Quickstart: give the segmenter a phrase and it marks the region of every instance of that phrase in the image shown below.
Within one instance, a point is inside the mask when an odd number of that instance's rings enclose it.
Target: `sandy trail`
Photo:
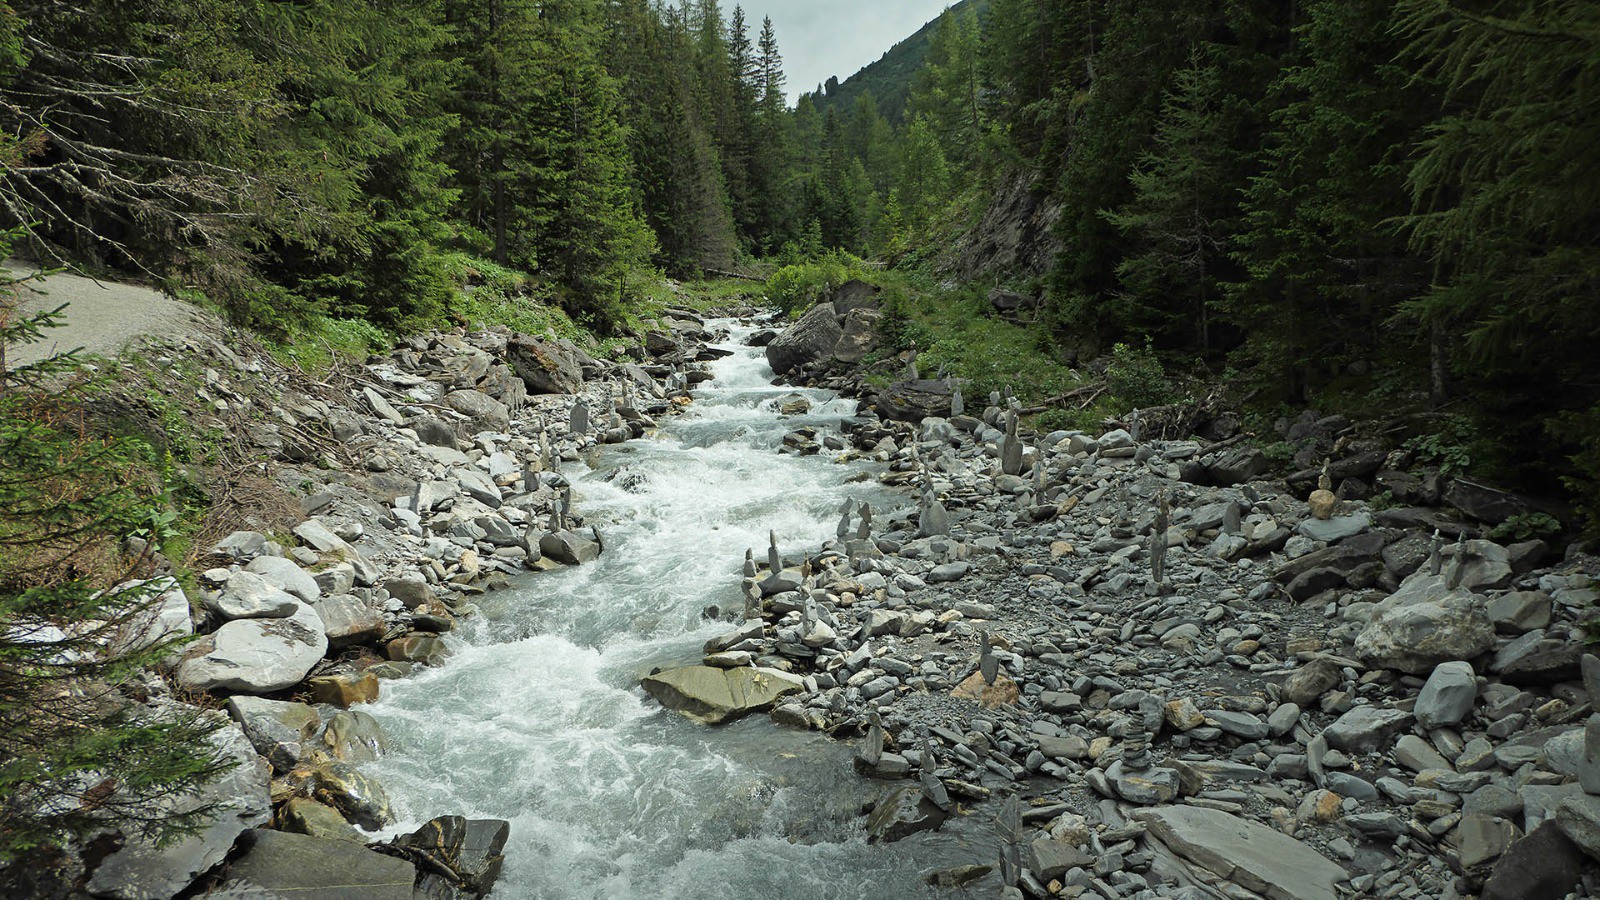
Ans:
[[[149,287],[92,279],[63,272],[43,280],[17,286],[23,313],[34,312],[68,304],[63,316],[64,327],[48,330],[43,341],[29,345],[6,348],[8,365],[23,365],[80,347],[88,354],[115,356],[133,347],[140,339],[173,337],[192,331],[203,318],[202,311]],[[30,262],[12,259],[3,264],[16,278],[39,270]]]

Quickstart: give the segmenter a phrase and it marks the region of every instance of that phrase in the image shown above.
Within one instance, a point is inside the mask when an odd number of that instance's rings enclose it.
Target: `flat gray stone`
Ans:
[[[204,606],[223,620],[286,618],[296,613],[302,602],[263,575],[248,571],[240,571],[232,574],[222,589],[215,595],[206,599]]]
[[[247,619],[229,622],[214,633],[194,642],[178,668],[177,680],[184,688],[201,691],[222,689],[249,693],[268,693],[293,686],[301,681],[326,652],[328,641],[321,618],[311,606],[297,603],[298,609],[290,617],[277,619]]]
[[[262,556],[254,559],[244,570],[261,576],[270,584],[306,602],[314,602],[321,597],[321,589],[314,577],[292,561],[281,557]]]
[[[214,733],[211,739],[235,765],[196,793],[161,802],[161,809],[149,811],[154,815],[187,813],[212,804],[215,808],[204,827],[197,833],[161,847],[144,838],[134,837],[99,865],[86,886],[91,895],[122,900],[167,900],[187,888],[195,878],[223,861],[241,833],[270,819],[269,766],[255,751],[240,729],[228,726]]]
[[[1401,710],[1382,709],[1371,706],[1353,708],[1321,732],[1329,746],[1342,751],[1355,752],[1366,752],[1387,749],[1387,745],[1395,736],[1409,728],[1414,718],[1411,713]]]
[[[412,900],[417,868],[407,861],[378,853],[351,841],[256,829],[240,839],[241,854],[229,865],[227,882],[208,896],[225,900],[267,900],[271,898],[293,898],[297,900]]]
[[[1347,872],[1306,845],[1275,830],[1217,810],[1185,806],[1168,806],[1132,811],[1130,817],[1147,825],[1151,834],[1180,856],[1222,877],[1273,900],[1338,900],[1335,885],[1347,878]]]
[[[1555,824],[1564,836],[1594,859],[1600,859],[1600,797],[1583,793],[1579,793],[1568,797],[1557,807],[1554,817]]]
[[[295,526],[293,533],[308,546],[321,553],[331,553],[348,557],[356,554],[349,544],[337,536],[320,521],[312,519]]]
[[[1347,516],[1337,516],[1326,520],[1310,519],[1301,522],[1295,529],[1301,534],[1313,540],[1333,544],[1366,531],[1372,526],[1371,515],[1363,511]]]
[[[644,690],[666,707],[705,724],[718,724],[771,708],[780,697],[804,690],[802,678],[775,669],[755,667],[725,669],[703,666],[689,666],[667,669],[642,679]]]
[[[1204,710],[1203,714],[1205,718],[1213,722],[1226,733],[1236,736],[1248,741],[1262,740],[1270,734],[1270,727],[1258,717],[1250,713],[1224,710]]]

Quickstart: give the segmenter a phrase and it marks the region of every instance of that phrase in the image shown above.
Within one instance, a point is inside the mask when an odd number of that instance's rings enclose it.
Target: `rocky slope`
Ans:
[[[769,709],[776,722],[860,739],[856,770],[886,786],[866,825],[873,840],[894,840],[964,812],[998,816],[997,872],[964,869],[929,874],[935,884],[1000,883],[1003,895],[1041,897],[1407,897],[1556,898],[1588,894],[1600,854],[1600,663],[1585,652],[1600,562],[1575,543],[1559,559],[1541,541],[1499,545],[1482,521],[1432,507],[1373,508],[1354,496],[1375,479],[1406,483],[1367,447],[1342,447],[1338,461],[1279,480],[1246,444],[1128,423],[1101,434],[1025,432],[1012,405],[997,395],[973,416],[943,383],[909,381],[886,390],[847,435],[794,434],[789,453],[846,446],[890,464],[887,480],[921,497],[916,515],[886,521],[867,510],[844,510],[836,541],[814,548],[775,548],[746,562],[747,621],[706,645],[704,665],[654,674],[645,687],[666,705],[708,722]],[[771,341],[769,355],[790,378],[851,388],[841,357],[847,321],[868,315],[852,300],[821,305]],[[1486,518],[1470,486],[1450,488]]]
[[[383,787],[361,768],[391,749],[382,729],[360,706],[377,698],[384,682],[445,660],[449,651],[441,637],[513,576],[590,562],[603,550],[603,535],[583,524],[560,468],[598,445],[636,438],[687,401],[708,335],[694,313],[672,309],[649,337],[645,364],[597,361],[570,343],[499,331],[436,333],[407,340],[387,355],[319,381],[280,367],[246,337],[220,328],[193,331],[144,349],[162,392],[184,403],[168,438],[177,442],[213,432],[239,466],[229,481],[208,484],[214,501],[261,530],[235,530],[202,551],[191,587],[157,573],[158,598],[116,640],[127,643],[196,635],[162,667],[123,691],[154,718],[195,703],[229,718],[213,738],[235,767],[199,796],[172,801],[189,809],[214,807],[200,833],[165,847],[108,828],[66,859],[34,860],[6,876],[21,896],[166,898],[178,895],[410,898],[476,897],[489,891],[500,868],[508,823],[443,815],[416,832],[379,844],[368,835],[394,823]]]

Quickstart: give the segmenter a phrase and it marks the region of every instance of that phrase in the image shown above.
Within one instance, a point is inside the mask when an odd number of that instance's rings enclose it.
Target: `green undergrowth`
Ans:
[[[884,273],[871,271],[862,260],[846,252],[837,250],[828,252],[808,261],[785,265],[769,278],[766,284],[766,295],[769,302],[791,317],[796,317],[848,281],[857,279],[886,286]]]
[[[1082,384],[1081,376],[1061,360],[1044,330],[988,317],[987,289],[976,285],[953,287],[936,285],[924,274],[895,271],[868,275],[883,286],[887,313],[880,328],[887,343],[898,352],[917,351],[919,371],[930,378],[943,374],[960,380],[967,397],[979,398],[1010,388],[1026,406],[1037,406]]]

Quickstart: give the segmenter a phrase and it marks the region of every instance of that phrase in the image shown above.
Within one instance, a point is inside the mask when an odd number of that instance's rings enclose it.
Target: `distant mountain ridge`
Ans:
[[[897,43],[878,60],[866,66],[829,90],[809,93],[820,113],[834,107],[841,115],[847,115],[863,93],[870,91],[878,103],[880,114],[896,125],[902,122],[913,79],[925,62],[938,21],[936,16],[910,36]],[[960,0],[949,7],[959,15],[974,7],[981,20],[987,13],[991,0]]]

